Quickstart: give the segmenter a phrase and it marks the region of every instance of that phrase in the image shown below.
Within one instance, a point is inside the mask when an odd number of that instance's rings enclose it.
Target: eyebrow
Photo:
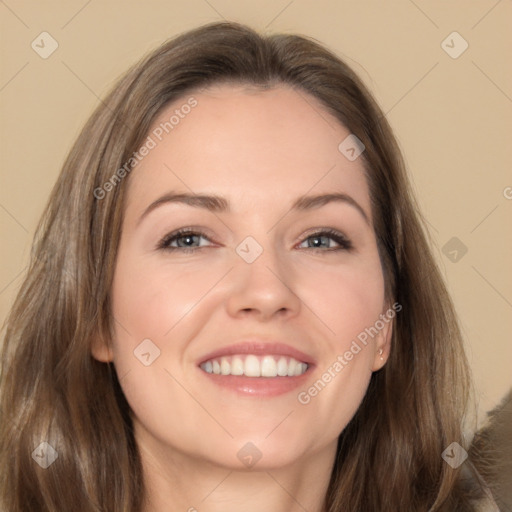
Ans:
[[[137,222],[138,225],[151,211],[165,204],[184,204],[190,206],[207,210],[216,213],[226,213],[230,211],[230,206],[229,202],[226,198],[216,195],[210,195],[169,192],[157,199],[148,206],[141,215]],[[295,200],[290,210],[306,211],[319,208],[333,202],[340,202],[350,205],[360,213],[369,226],[370,222],[368,215],[358,202],[349,195],[345,193],[329,193],[317,195],[302,196]]]

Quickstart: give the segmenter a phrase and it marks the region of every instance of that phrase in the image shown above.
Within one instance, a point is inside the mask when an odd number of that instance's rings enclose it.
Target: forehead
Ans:
[[[245,207],[273,208],[291,203],[295,198],[309,192],[316,194],[335,191],[349,193],[370,213],[368,191],[361,157],[351,162],[338,150],[339,144],[350,135],[349,131],[321,105],[317,99],[305,92],[295,90],[285,84],[263,90],[248,86],[222,84],[188,94],[168,105],[156,118],[148,135],[155,145],[131,173],[127,203],[141,209],[164,192],[175,191],[223,194],[233,205],[235,210]]]

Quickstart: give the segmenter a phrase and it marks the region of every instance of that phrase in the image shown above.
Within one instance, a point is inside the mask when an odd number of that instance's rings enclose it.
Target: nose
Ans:
[[[229,275],[230,281],[227,303],[228,312],[232,317],[253,316],[262,322],[278,316],[289,318],[299,314],[302,302],[294,290],[296,284],[293,270],[283,262],[276,250],[266,247],[258,258],[250,264],[236,254],[235,267]]]

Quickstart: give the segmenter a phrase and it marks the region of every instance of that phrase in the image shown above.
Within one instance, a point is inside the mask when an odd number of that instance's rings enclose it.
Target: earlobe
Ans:
[[[381,332],[376,344],[376,350],[373,365],[372,371],[376,371],[381,369],[385,365],[388,358],[391,346],[391,340],[393,328],[392,322],[390,322]]]
[[[375,353],[375,355],[372,368],[372,372],[380,370],[386,363],[386,359],[384,355],[384,350],[385,349],[381,348]]]
[[[379,370],[386,364],[388,351],[384,351],[386,350],[383,348],[381,348],[376,351],[373,363],[372,371],[377,371]]]
[[[94,338],[91,344],[91,355],[98,361],[107,363],[113,361],[113,354],[112,350],[106,341],[98,337],[99,338]]]

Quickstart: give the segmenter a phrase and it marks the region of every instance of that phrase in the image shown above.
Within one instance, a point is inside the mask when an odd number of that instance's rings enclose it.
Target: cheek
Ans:
[[[308,272],[302,272],[298,294],[316,315],[324,326],[330,350],[337,352],[348,350],[352,341],[375,324],[383,310],[384,300],[384,281],[378,255],[364,260],[359,261],[352,265],[310,268]]]
[[[124,258],[120,252],[112,288],[112,309],[114,318],[115,334],[112,344],[115,367],[126,396],[133,409],[141,416],[154,414],[155,403],[163,397],[162,389],[174,397],[181,396],[181,389],[170,376],[169,371],[182,382],[185,369],[184,359],[188,342],[193,339],[206,320],[203,310],[209,292],[223,274],[209,268],[191,270],[184,268],[171,267],[164,262],[145,259]],[[164,411],[165,402],[155,408]],[[148,410],[144,413],[140,408]]]
[[[307,388],[302,389],[297,398],[299,403],[319,417],[330,418],[331,435],[336,435],[350,420],[355,413],[367,389],[372,373],[374,358],[373,344],[379,333],[374,328],[383,310],[384,298],[384,280],[378,254],[349,266],[311,268],[309,272],[304,272],[301,282],[301,296],[317,315],[324,334],[322,341],[322,352],[319,365]]]
[[[150,338],[161,339],[188,314],[193,310],[218,280],[217,273],[208,268],[191,270],[185,266],[181,269],[175,265],[171,268],[159,261],[149,260],[142,260],[138,262],[127,262],[120,260],[116,269],[116,273],[113,285],[113,311],[117,321],[128,329],[134,338]]]
[[[211,425],[212,418],[191,399],[187,391],[189,384],[183,385],[186,381],[185,369],[182,365],[186,346],[196,332],[201,305],[206,302],[203,298],[219,279],[219,273],[209,267],[191,272],[183,266],[183,270],[149,259],[124,258],[120,251],[112,289],[112,307],[115,320],[115,337],[113,341],[115,366],[122,389],[135,417],[154,435],[169,444],[191,447],[197,442],[196,433],[190,425]]]
[[[314,418],[322,424],[322,437],[332,440],[336,439],[355,415],[366,393],[372,374],[364,355],[360,357],[363,352],[345,364],[335,358],[311,380],[308,387],[300,391],[297,397],[300,409],[298,413],[310,418]],[[337,362],[342,366],[336,367]]]

